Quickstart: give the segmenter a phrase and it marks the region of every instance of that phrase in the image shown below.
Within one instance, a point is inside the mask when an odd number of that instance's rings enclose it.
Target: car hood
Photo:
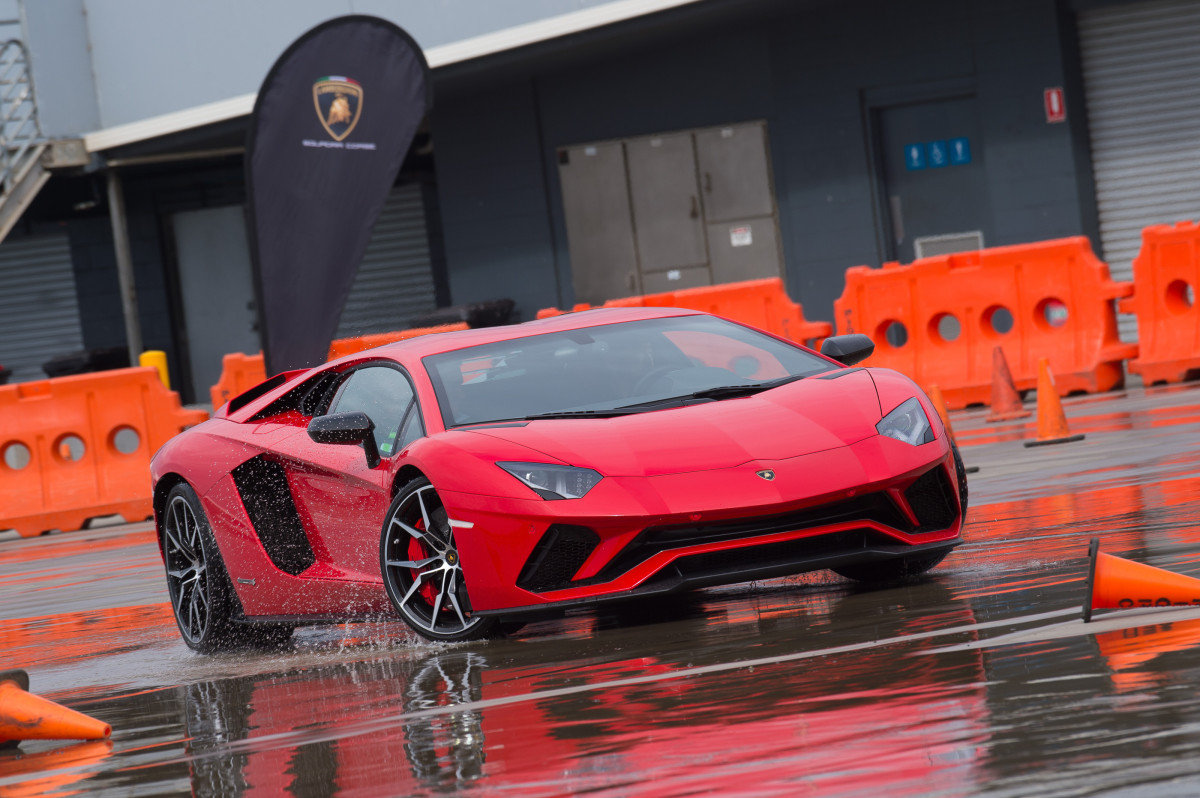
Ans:
[[[733,467],[753,460],[778,460],[845,446],[876,434],[875,426],[882,417],[877,392],[869,372],[862,369],[834,379],[812,377],[751,396],[612,418],[577,418],[540,420],[521,425],[486,427],[460,431],[502,439],[547,455],[551,460],[594,469],[607,476],[652,476]]]

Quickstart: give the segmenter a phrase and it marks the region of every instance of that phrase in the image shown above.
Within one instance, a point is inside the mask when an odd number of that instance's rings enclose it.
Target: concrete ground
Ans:
[[[199,655],[186,648],[175,629],[151,524],[121,525],[0,543],[0,668],[23,667],[37,693],[111,723],[112,741],[76,744],[31,741],[0,755],[0,795],[46,794],[338,795],[511,794],[684,795],[710,792],[761,795],[1192,795],[1200,793],[1200,698],[1200,607],[1101,611],[1089,625],[1081,620],[1088,541],[1095,536],[1106,553],[1200,578],[1200,535],[1195,508],[1200,495],[1200,386],[1183,386],[1068,399],[1065,411],[1080,442],[1026,449],[1034,419],[989,425],[985,410],[954,413],[951,419],[972,477],[966,542],[924,581],[868,590],[826,572],[699,592],[680,601],[565,617],[528,626],[511,638],[456,646],[422,643],[397,622],[304,628],[285,651]]]

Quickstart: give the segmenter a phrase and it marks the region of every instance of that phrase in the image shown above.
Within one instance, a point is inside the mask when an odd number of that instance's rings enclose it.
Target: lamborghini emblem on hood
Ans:
[[[768,469],[756,471],[756,476],[757,476],[767,481],[771,481],[775,479],[775,471]]]
[[[357,124],[361,115],[363,100],[363,90],[361,84],[347,77],[341,76],[326,76],[313,83],[313,97],[317,115],[323,127],[335,141],[341,141],[347,137]]]

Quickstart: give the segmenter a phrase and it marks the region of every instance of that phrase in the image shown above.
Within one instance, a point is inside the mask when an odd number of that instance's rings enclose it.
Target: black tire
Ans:
[[[209,525],[196,493],[187,483],[180,483],[168,494],[160,521],[160,529],[169,594],[177,625],[186,644],[196,651],[210,652],[232,645],[236,635],[232,619],[236,606],[229,580]]]
[[[965,525],[965,519],[968,506],[968,484],[965,467],[958,448],[955,442],[951,441],[951,448],[955,465],[955,469],[959,490],[960,506],[963,517],[963,522]]]
[[[454,531],[447,513],[431,482],[422,477],[406,485],[397,495],[385,515],[380,544],[380,562],[383,581],[390,600],[401,617],[416,633],[429,640],[454,642],[480,639],[498,632],[499,619],[472,615],[465,582],[454,540]]]
[[[933,554],[903,556],[887,560],[832,568],[838,575],[857,581],[872,584],[881,584],[907,581],[923,575],[941,562],[950,551],[944,550]]]
[[[833,568],[834,572],[844,577],[858,581],[875,584],[903,581],[919,577],[938,565],[948,555],[949,549],[938,553],[925,555],[902,557],[884,561]],[[950,442],[957,479],[961,510],[964,524],[968,503],[968,486],[965,469],[957,444]]]
[[[245,647],[272,650],[280,649],[288,647],[295,630],[294,626],[289,625],[252,623],[236,625],[233,634],[238,644]]]
[[[233,648],[262,647],[281,648],[292,636],[295,627],[279,624],[250,625],[237,623],[234,619],[242,615],[242,610],[225,567],[213,534],[196,493],[187,483],[181,483],[171,490],[165,503],[159,532],[162,540],[169,595],[177,624],[185,643],[194,650],[205,653]]]

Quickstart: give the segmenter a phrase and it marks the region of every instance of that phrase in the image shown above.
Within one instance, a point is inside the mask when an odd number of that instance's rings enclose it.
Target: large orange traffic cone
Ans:
[[[936,410],[951,441],[956,442],[956,437],[949,416],[948,408],[943,395],[938,385],[934,384],[929,386],[928,395]]]
[[[1031,416],[1031,412],[1024,408],[1020,396],[1016,390],[1003,350],[1000,346],[995,346],[993,354],[993,370],[991,411],[985,420],[992,421],[1011,420]]]
[[[1087,593],[1083,607],[1083,620],[1089,623],[1093,609],[1125,609],[1139,607],[1163,607],[1200,605],[1200,579],[1190,577],[1099,552],[1099,539],[1094,537],[1089,544],[1089,573],[1087,581]]]
[[[102,739],[111,735],[111,727],[105,723],[27,692],[29,685],[28,674],[22,670],[0,671],[0,746],[12,745],[28,739],[71,739],[94,740]]]
[[[952,444],[957,445],[956,437],[950,420],[948,407],[944,397],[938,385],[933,384],[929,386],[928,395],[942,421],[948,437]],[[975,473],[979,471],[979,466],[966,466],[964,469],[966,473]]]
[[[1046,357],[1039,361],[1039,375],[1037,393],[1037,407],[1038,411],[1037,436],[1035,440],[1025,441],[1025,447],[1077,441],[1085,438],[1084,434],[1071,435]]]

